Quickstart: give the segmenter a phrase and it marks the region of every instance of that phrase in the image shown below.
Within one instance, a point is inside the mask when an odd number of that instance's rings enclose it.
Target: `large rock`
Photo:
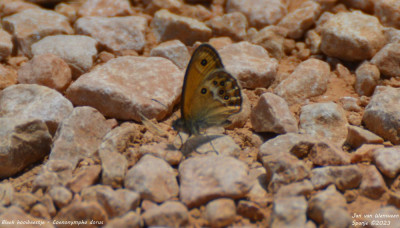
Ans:
[[[271,132],[279,134],[298,131],[297,121],[293,115],[290,111],[286,101],[282,98],[274,94],[270,93],[264,93],[260,98],[258,102],[252,111],[251,116],[251,121],[253,128],[256,132]]]
[[[228,13],[238,11],[244,14],[247,18],[249,22],[250,26],[254,27],[259,28],[272,24],[276,24],[287,12],[286,6],[284,1],[278,0],[267,0],[269,1],[261,0],[228,0],[226,4],[226,9]]]
[[[154,201],[160,203],[172,198],[178,196],[179,188],[173,168],[169,164],[163,160],[155,157],[151,155],[146,155],[140,159],[139,162],[128,171],[125,178],[125,187],[133,190],[140,193],[142,199],[146,199]]]
[[[44,54],[35,56],[28,62],[18,69],[18,82],[22,84],[36,84],[43,85],[56,90],[62,93],[68,87],[71,82],[71,69],[65,61],[59,57],[53,54]]]
[[[252,44],[246,41],[241,42],[226,46],[219,51],[221,57],[224,65],[228,72],[229,72],[239,80],[241,85],[245,88],[249,88],[254,89],[258,87],[269,87],[275,79],[276,74],[278,69],[278,62],[275,58],[270,58],[267,51],[261,46]]]
[[[0,64],[0,90],[1,90],[9,86],[13,85],[17,83],[17,71],[9,67],[3,66],[5,65]]]
[[[30,165],[44,158],[49,153],[52,141],[51,135],[48,131],[46,124],[41,120],[35,119],[5,118],[0,118],[0,155],[1,153],[0,162],[1,163],[0,170],[0,178],[6,178],[14,175]]]
[[[132,120],[141,121],[139,111],[149,119],[156,118],[159,120],[165,117],[177,102],[181,92],[181,87],[183,79],[183,73],[171,61],[158,57],[142,57],[126,56],[113,59],[82,76],[71,85],[66,92],[66,96],[76,105],[86,105],[94,107],[106,116],[124,120]],[[155,98],[158,102],[151,100]]]
[[[151,25],[156,37],[159,42],[177,39],[181,41],[187,45],[192,45],[194,42],[199,41],[203,42],[208,40],[212,34],[212,30],[206,26],[203,22],[197,20],[189,17],[180,16],[172,13],[165,9],[163,9],[156,12],[152,21]]]
[[[45,122],[51,134],[53,135],[58,127],[59,123],[72,112],[73,108],[72,103],[55,90],[49,88],[44,86],[29,84],[21,84],[19,85],[10,86],[0,92],[0,117],[13,117],[21,119],[39,119]]]
[[[3,25],[6,30],[13,34],[18,44],[18,48],[22,53],[31,57],[32,55],[31,49],[31,45],[46,36],[60,34],[72,34],[73,30],[70,25],[66,17],[53,11],[41,9],[29,9],[22,11],[5,18],[3,18]]]
[[[83,201],[93,201],[98,203],[104,208],[107,213],[109,218],[112,218],[124,215],[125,214],[130,211],[134,211],[139,205],[140,199],[140,195],[136,192],[126,189],[121,189],[113,190],[111,187],[103,185],[95,185],[84,189],[81,194]]]
[[[222,197],[239,198],[243,197],[249,191],[250,185],[248,178],[248,166],[235,158],[227,156],[205,156],[203,157],[196,157],[188,159],[181,163],[179,167],[180,183],[180,198],[182,202],[186,204],[189,208],[201,205],[211,200]]]
[[[375,92],[365,110],[363,117],[363,121],[367,129],[387,140],[391,141],[394,144],[400,144],[400,88],[394,88],[386,86],[379,86],[375,88]]]
[[[300,129],[306,133],[312,136],[320,138],[321,137],[325,138],[334,143],[340,148],[346,140],[348,132],[347,125],[348,125],[346,116],[344,111],[342,107],[332,102],[328,102],[326,103],[316,103],[303,106],[301,110],[300,119]]]
[[[51,53],[58,56],[64,60],[71,67],[73,79],[77,78],[82,74],[88,71],[92,67],[94,63],[94,59],[97,54],[97,41],[91,37],[80,35],[57,35],[53,36],[48,36],[32,45],[32,53],[35,55],[39,55],[49,53]]]
[[[12,40],[12,36],[8,33],[2,29],[0,27],[0,61],[6,60],[5,59],[9,56],[10,56],[12,51],[13,45]]]
[[[54,138],[54,143],[49,159],[52,160],[64,160],[69,161],[74,168],[82,158],[92,157],[97,150],[103,138],[111,129],[105,118],[96,110],[90,107],[76,107],[68,117],[63,120]]]
[[[97,16],[110,17],[123,16],[127,16],[133,13],[129,0],[87,0],[80,6],[78,11],[78,15],[83,17],[86,16]]]
[[[106,48],[115,52],[126,50],[142,51],[146,42],[145,37],[145,31],[148,22],[146,18],[139,16],[131,16],[127,17],[84,17],[79,19],[75,22],[74,26],[78,33],[90,36],[98,41],[102,45],[106,47]]]
[[[189,219],[189,214],[188,210],[185,205],[180,202],[174,201],[168,201],[158,206],[153,207],[147,210],[143,214],[143,219],[145,224],[150,227],[180,227],[188,225]]]
[[[324,94],[327,89],[329,78],[330,72],[330,68],[328,64],[320,60],[314,59],[310,59],[303,62],[296,67],[292,74],[285,79],[279,83],[274,92],[283,98],[291,105],[304,102],[308,98]]]
[[[122,153],[126,153],[129,148],[129,146],[135,139],[139,137],[140,133],[138,128],[133,124],[129,123],[125,123],[120,126],[115,128],[107,133],[98,149],[98,153],[101,161],[102,173],[102,182],[103,184],[112,186],[114,188],[122,187],[123,183],[128,167],[128,161]]]
[[[327,55],[349,61],[356,61],[368,59],[374,56],[377,51],[385,44],[386,40],[383,30],[383,27],[377,18],[360,12],[361,11],[355,11],[351,12],[341,12],[328,19],[321,27],[321,51]]]
[[[303,37],[304,33],[314,25],[319,16],[321,12],[321,6],[317,2],[311,1],[306,1],[296,9],[286,15],[282,19],[277,25],[288,29],[288,37],[294,39],[298,39]]]
[[[392,43],[387,44],[381,49],[377,52],[371,60],[371,63],[376,65],[379,69],[380,73],[388,77],[398,77],[400,73],[400,44],[396,42]]]

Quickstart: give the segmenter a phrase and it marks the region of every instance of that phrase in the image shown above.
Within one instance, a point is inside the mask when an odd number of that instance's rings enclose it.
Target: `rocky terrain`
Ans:
[[[1,226],[46,227],[69,227],[77,225],[115,227],[234,227],[400,227],[400,2],[395,0],[177,0],[25,0],[0,0],[0,216]],[[170,124],[180,116],[180,100],[184,73],[193,50],[205,41],[218,50],[226,69],[240,81],[244,101],[241,113],[232,117],[232,125],[225,128],[211,128],[205,135],[192,138],[182,143],[187,136],[174,131]]]

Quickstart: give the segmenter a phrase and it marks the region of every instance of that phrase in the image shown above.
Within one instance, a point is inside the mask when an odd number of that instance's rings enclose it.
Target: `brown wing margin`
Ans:
[[[181,106],[181,118],[187,118],[190,108],[190,102],[193,100],[194,92],[203,80],[209,73],[218,68],[223,68],[222,61],[218,53],[210,44],[204,43],[199,46],[194,52],[188,65],[185,75],[182,89]],[[209,65],[203,66],[201,65],[201,61],[205,59]],[[191,94],[188,90],[190,90]]]

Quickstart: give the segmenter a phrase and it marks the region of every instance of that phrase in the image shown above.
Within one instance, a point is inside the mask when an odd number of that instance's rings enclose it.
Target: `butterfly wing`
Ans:
[[[183,86],[181,101],[181,117],[184,121],[190,119],[193,112],[193,104],[194,96],[196,96],[196,90],[204,80],[210,73],[216,69],[223,68],[222,62],[217,52],[211,45],[207,44],[201,44],[194,52],[188,65],[185,75]]]
[[[194,91],[195,96],[191,101],[191,111],[188,126],[192,128],[192,132],[196,132],[200,129],[204,129],[213,126],[222,126],[230,123],[228,117],[241,111],[242,103],[242,99],[241,90],[238,81],[224,69],[222,68],[213,71],[204,79]]]

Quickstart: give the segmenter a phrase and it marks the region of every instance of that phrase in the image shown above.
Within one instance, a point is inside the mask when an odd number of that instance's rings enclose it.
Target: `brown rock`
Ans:
[[[69,115],[73,108],[71,103],[59,93],[56,91],[46,87],[38,85],[14,85],[0,91],[0,117],[14,117],[20,119],[39,119],[45,122],[50,132],[53,136],[59,124],[65,117]]]
[[[359,9],[365,12],[373,12],[374,2],[378,2],[380,1],[368,0],[363,1],[355,0],[348,0],[345,2],[346,6],[351,7],[349,8]],[[335,1],[330,1],[332,2],[334,2]],[[328,2],[330,2],[329,1],[325,1]]]
[[[41,197],[40,202],[39,204],[43,204],[46,207],[47,211],[51,217],[54,217],[56,215],[56,211],[57,212],[52,199],[51,197],[48,193]],[[34,209],[33,207],[31,211]],[[38,205],[37,203],[36,205]]]
[[[129,149],[129,145],[135,141],[139,136],[140,133],[138,128],[133,124],[129,123],[125,123],[120,126],[115,128],[108,133],[104,138],[98,150],[98,151],[102,165],[102,183],[110,186],[114,188],[122,187],[125,176],[128,166],[128,161],[122,153],[124,153]]]
[[[114,218],[108,221],[108,223],[103,227],[108,228],[120,227],[133,228],[139,228],[143,226],[142,223],[141,216],[136,213],[132,211],[131,211],[122,216]]]
[[[184,13],[182,9],[183,7],[183,2],[182,2],[178,0],[153,0],[149,1],[144,1],[144,3],[146,6],[144,10],[145,10],[145,12],[151,15],[152,15],[156,12],[162,9],[166,9],[170,11],[171,12],[179,14],[180,13]]]
[[[374,15],[378,17],[383,24],[389,27],[391,27],[400,28],[400,21],[399,23],[400,18],[399,13],[400,15],[400,7],[397,1],[395,0],[379,0],[377,1],[371,1],[371,3],[369,3],[373,5],[374,13]]]
[[[0,185],[0,205],[3,206],[8,206],[13,202],[14,192],[14,187],[9,183],[3,183],[1,184]]]
[[[352,12],[341,12],[328,19],[321,27],[321,49],[326,55],[349,61],[365,60],[373,57],[378,50],[385,44],[386,40],[383,32],[383,28],[376,17],[370,16],[358,11],[354,11]]]
[[[336,185],[336,187],[340,190],[350,189],[358,187],[360,183],[362,178],[362,174],[360,170],[357,165],[349,165],[347,166],[329,166],[318,168],[314,168],[311,172],[311,181],[315,189],[320,189],[332,184]]]
[[[40,8],[39,6],[29,2],[20,1],[10,0],[4,0],[0,2],[0,8],[3,10],[0,12],[0,16],[3,17],[4,17],[29,9],[36,9]]]
[[[188,65],[190,59],[190,55],[186,46],[179,40],[170,40],[172,41],[167,41],[160,44],[151,50],[150,55],[150,56],[154,56],[163,57],[170,60],[176,65],[178,66],[180,70],[185,70]]]
[[[268,216],[266,214],[258,204],[253,202],[244,200],[240,200],[238,203],[237,209],[237,213],[242,216],[249,219],[253,222],[262,220]]]
[[[320,33],[319,35],[314,29],[312,30],[308,30],[305,35],[305,41],[310,50],[311,54],[320,54],[321,50],[320,51],[321,39]]]
[[[56,12],[67,17],[70,22],[74,22],[77,18],[77,11],[78,9],[71,4],[62,3],[62,2],[58,4],[57,4],[54,9],[55,11]]]
[[[235,220],[236,212],[236,208],[235,203],[232,199],[226,198],[219,198],[221,199],[216,199],[211,201],[206,205],[205,212],[205,217],[208,221],[211,227],[224,227],[229,225]]]
[[[285,48],[285,44],[286,40],[285,38],[287,35],[287,30],[283,28],[278,26],[271,25],[265,27],[258,32],[256,32],[253,36],[247,35],[249,36],[252,43],[259,45],[265,48],[271,56],[278,59],[282,59],[285,55],[286,50]]]
[[[62,15],[49,10],[39,9],[28,9],[6,17],[3,19],[3,23],[4,29],[12,33],[18,43],[18,47],[21,52],[26,55],[30,57],[32,56],[31,47],[32,44],[46,36],[60,34],[72,34],[73,30],[69,24],[68,19]]]
[[[234,12],[226,14],[222,16],[217,16],[206,22],[206,25],[210,27],[213,31],[213,35],[216,36],[227,36],[237,41],[243,40],[245,39],[247,34],[246,32],[248,25],[246,17],[241,13],[239,12]]]
[[[377,199],[381,197],[383,193],[385,193],[387,190],[386,184],[382,176],[379,171],[378,171],[374,165],[370,165],[366,166],[361,166],[362,168],[361,170],[363,174],[363,176],[360,187],[361,193],[366,196],[372,199]]]
[[[241,42],[226,46],[219,52],[224,64],[226,69],[234,76],[240,81],[242,87],[247,88],[253,89],[259,87],[268,87],[271,85],[275,78],[278,66],[277,60],[269,57],[268,53],[265,49],[260,46],[252,44],[246,41]]]
[[[378,80],[380,79],[380,72],[377,66],[367,62],[365,62],[358,67],[355,73],[356,75],[355,89],[357,93],[361,96],[363,95],[367,96],[371,96],[374,92],[375,88],[378,84]],[[384,67],[383,64],[382,67]]]
[[[13,196],[13,200],[12,204],[19,207],[25,211],[25,212],[29,212],[29,211],[32,207],[32,206],[38,202],[38,198],[36,196],[29,192],[15,192]]]
[[[163,119],[177,102],[181,92],[181,86],[183,78],[183,74],[171,61],[158,57],[142,57],[126,56],[113,59],[82,76],[67,89],[66,96],[76,105],[86,105],[97,108],[104,116],[125,120],[132,120],[141,121],[138,110],[149,119],[155,118],[158,120]],[[159,104],[151,99],[155,99],[164,105]],[[155,82],[158,86],[153,86]]]
[[[303,161],[298,159],[294,156],[290,154],[286,153],[282,153],[280,154],[276,154],[264,157],[263,160],[263,164],[267,171],[267,172],[272,174],[272,178],[269,184],[268,189],[273,192],[277,192],[280,187],[293,182],[300,181],[310,176],[310,169]]]
[[[65,186],[72,178],[72,172],[73,168],[71,163],[67,160],[49,160],[42,169],[35,179],[33,183],[33,189],[41,189],[46,190],[54,186]]]
[[[161,42],[170,40],[177,39],[181,41],[187,45],[192,45],[194,42],[199,41],[203,42],[208,40],[211,37],[212,33],[211,29],[207,27],[204,23],[192,18],[187,17],[179,16],[168,11],[168,10],[163,9],[156,12],[152,21],[151,25],[153,29],[155,35],[158,41]]]
[[[301,38],[308,29],[314,25],[319,16],[321,12],[321,5],[313,1],[305,1],[295,10],[290,12],[283,17],[277,25],[288,29],[288,37],[293,39],[297,39]]]
[[[308,98],[324,94],[327,89],[329,79],[330,71],[329,65],[325,62],[315,59],[310,59],[303,62],[297,66],[292,74],[281,82],[279,84],[274,91],[277,95],[285,99],[289,105],[305,102]]]
[[[194,153],[199,154],[205,154],[222,155],[226,156],[239,157],[241,149],[235,142],[232,137],[226,135],[218,134],[213,134],[209,135],[205,134],[206,135],[200,135],[193,137],[189,138],[183,145],[181,149],[183,155],[189,155]]]
[[[348,211],[342,208],[338,207],[335,207],[331,208],[327,208],[323,215],[324,223],[325,227],[349,227],[351,223],[355,220],[352,220]]]
[[[68,205],[71,201],[73,196],[71,192],[66,188],[61,186],[54,186],[56,187],[52,187],[49,191],[49,194],[52,198],[54,203],[58,208],[62,208]]]
[[[395,43],[391,43],[387,44],[381,49],[377,52],[371,60],[371,63],[375,65],[379,68],[380,73],[388,77],[397,77],[400,73],[400,69],[399,65],[400,61],[400,44],[396,42]]]
[[[101,16],[106,17],[125,16],[129,15],[133,13],[130,3],[128,0],[86,0],[80,7],[78,13],[78,15],[82,17],[87,16]]]
[[[382,174],[390,178],[394,178],[400,171],[400,149],[399,145],[394,147],[384,148],[378,148],[373,151],[373,158],[377,168],[382,172]]]
[[[77,193],[81,191],[83,189],[96,183],[99,178],[101,170],[101,166],[99,165],[93,165],[91,166],[86,166],[80,167],[79,166],[78,171],[75,172],[74,176],[67,184],[67,186],[72,192]]]
[[[11,68],[5,67],[4,65],[0,64],[0,90],[2,90],[9,86],[13,85],[17,83],[17,72]],[[1,48],[0,51],[1,53]]]
[[[253,128],[256,132],[271,132],[279,134],[282,134],[290,132],[298,132],[297,122],[293,115],[290,111],[286,101],[282,98],[274,94],[270,93],[263,93],[258,102],[252,111],[251,116],[251,121]]]
[[[340,165],[346,165],[350,164],[350,155],[342,150],[340,147],[337,147],[328,142],[323,142],[323,141],[317,143],[313,145],[309,153],[309,157],[315,166],[319,166]]]
[[[188,209],[182,203],[175,201],[168,201],[158,206],[149,209],[144,212],[142,216],[145,224],[150,227],[159,226],[175,227],[179,227],[184,226],[188,224],[189,218]]]
[[[145,154],[149,154],[163,159],[171,165],[179,165],[183,158],[183,152],[180,151],[173,148],[171,148],[171,145],[166,143],[156,143],[158,144],[142,145],[139,149],[139,151],[140,155],[144,156]]]
[[[0,150],[1,156],[0,163],[2,164],[0,167],[0,178],[5,178],[16,174],[30,165],[39,161],[45,157],[49,152],[51,148],[52,138],[45,124],[42,120],[34,119],[6,118],[0,118]],[[1,91],[0,93],[0,101],[1,99]]]
[[[327,139],[335,144],[339,147],[341,147],[345,141],[347,137],[348,131],[347,127],[348,125],[345,112],[342,107],[332,102],[325,103],[318,103],[306,105],[301,108],[300,121],[300,129],[306,133],[312,136],[317,137],[322,137]]]
[[[383,144],[379,145],[380,144],[363,144],[362,146],[358,148],[355,152],[351,153],[351,163],[369,162],[370,164],[373,160],[373,154],[375,149],[379,148],[383,148],[384,146]]]
[[[102,185],[95,185],[84,189],[81,194],[83,201],[93,201],[97,202],[105,209],[107,213],[109,218],[112,218],[124,215],[128,212],[134,210],[139,206],[140,198],[139,193],[131,191],[127,189],[123,189],[113,190],[111,187]]]
[[[33,216],[39,218],[45,219],[46,220],[50,220],[51,218],[51,217],[48,210],[46,206],[40,203],[36,203],[32,208],[29,213]]]
[[[345,96],[347,97],[343,97],[339,100],[344,110],[352,112],[361,112],[362,109],[361,108],[358,104],[358,99],[354,97],[353,97]]]
[[[18,82],[21,84],[36,84],[43,85],[56,90],[62,92],[68,87],[71,82],[71,71],[67,63],[62,59],[55,55],[51,54],[45,54],[41,55],[36,55],[28,62],[23,65],[18,71]]]
[[[54,219],[55,223],[54,225],[57,225],[57,227],[68,227],[72,226],[67,222],[80,221],[86,221],[89,227],[96,227],[100,225],[104,225],[107,223],[108,219],[107,215],[104,209],[100,205],[99,203],[92,201],[88,202],[76,202],[69,205],[61,209]],[[67,223],[63,222],[66,221]]]
[[[302,158],[308,155],[309,151],[312,147],[312,146],[318,142],[318,140],[316,140],[312,137],[306,134],[288,133],[286,134],[280,135],[274,138],[267,141],[260,146],[260,150],[259,154],[261,161],[265,162],[264,159],[270,155],[278,155],[282,153],[292,153],[298,157]]]
[[[266,207],[269,202],[270,204],[270,199],[266,190],[268,185],[268,182],[270,178],[271,174],[267,172],[265,168],[261,166],[259,167],[250,169],[249,173],[249,177],[251,184],[251,188],[247,195],[247,199],[253,202],[262,207]]]
[[[306,179],[300,182],[295,182],[281,187],[278,191],[276,195],[276,197],[285,197],[300,196],[304,196],[306,197],[311,194],[311,193],[314,189],[313,185],[312,184],[309,180]]]
[[[256,0],[245,1],[239,0],[228,0],[226,4],[226,11],[229,13],[238,11],[244,14],[247,18],[249,22],[250,26],[254,27],[259,28],[272,24],[276,24],[287,12],[287,10],[284,2],[280,0],[268,0],[270,1]]]
[[[177,196],[179,191],[179,187],[176,178],[173,168],[166,162],[163,159],[157,158],[151,155],[146,155],[140,159],[138,163],[129,170],[126,175],[124,184],[126,188],[131,189],[139,193],[140,193],[142,199],[148,199],[160,203]]]
[[[337,208],[346,211],[346,201],[343,195],[339,192],[336,189],[333,185],[332,185],[327,188],[327,189],[320,192],[319,192],[310,198],[308,205],[307,213],[309,217],[319,224],[324,223],[325,215],[326,211],[330,209]],[[351,216],[347,212],[347,217]]]
[[[55,135],[52,150],[49,157],[50,160],[66,160],[70,162],[74,168],[77,165],[78,161],[84,158],[91,157],[97,150],[104,136],[111,130],[105,119],[97,110],[90,107],[84,107],[76,107],[68,117],[63,120]]]
[[[305,225],[307,220],[306,216],[307,206],[307,202],[304,196],[298,196],[296,197],[278,198],[274,200],[273,208],[273,212],[271,216],[271,228],[286,227],[305,227]]]
[[[348,133],[346,141],[347,145],[348,144],[353,148],[357,148],[363,145],[364,144],[381,144],[383,143],[383,139],[375,134],[369,131],[362,128],[356,126],[348,125]]]
[[[387,140],[394,144],[400,144],[400,88],[394,88],[386,86],[379,86],[375,88],[375,92],[371,100],[365,110],[363,117],[363,121],[367,129]]]
[[[12,37],[11,35],[2,29],[0,27],[0,61],[4,61],[6,58],[10,56],[13,48]]]
[[[180,189],[180,200],[190,208],[201,205],[211,200],[222,197],[241,198],[249,191],[250,185],[248,178],[248,168],[246,164],[232,157],[226,156],[205,156],[199,157],[190,158],[182,162],[179,167]]]
[[[146,41],[145,38],[145,30],[148,23],[146,18],[141,16],[130,16],[126,17],[83,17],[77,20],[74,26],[78,34],[88,35],[93,38],[108,49],[115,53],[125,50],[134,50],[140,52],[143,50]]]
[[[97,48],[96,50],[97,41],[91,37],[79,35],[57,35],[53,36],[49,36],[39,41],[32,45],[32,53],[35,55],[39,55],[47,53],[51,53],[63,59],[70,67],[72,71],[72,76],[75,81],[78,77],[82,74],[88,71],[92,67],[94,62],[94,58],[97,54]]]

